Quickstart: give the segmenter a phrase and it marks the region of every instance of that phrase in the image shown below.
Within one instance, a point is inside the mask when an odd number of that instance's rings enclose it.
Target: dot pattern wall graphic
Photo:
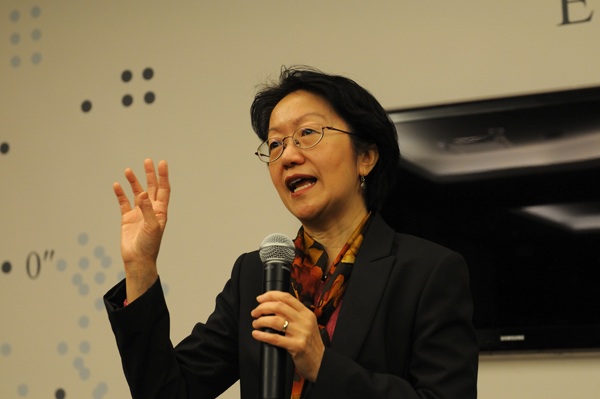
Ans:
[[[9,63],[15,70],[27,63],[34,65],[39,65],[42,61],[42,54],[40,49],[42,38],[42,31],[40,27],[42,20],[42,8],[36,5],[27,9],[14,9],[8,14],[8,19],[11,29],[10,35],[7,41],[10,43],[10,51],[5,52],[9,57]],[[30,28],[33,22],[34,27]]]
[[[80,233],[77,238],[77,245],[84,255],[75,260],[55,256],[55,250],[32,251],[28,254],[23,265],[16,260],[3,260],[1,267],[2,273],[6,279],[21,271],[23,266],[29,279],[34,280],[42,280],[55,272],[61,276],[65,286],[72,291],[74,302],[86,302],[90,304],[86,313],[73,315],[73,319],[65,326],[65,331],[77,329],[83,337],[89,332],[94,320],[98,318],[97,312],[104,312],[102,295],[107,289],[107,283],[113,284],[124,277],[123,270],[115,271],[112,258],[102,245],[91,245],[88,233]],[[93,387],[89,397],[93,399],[106,398],[109,390],[109,384],[89,366],[88,361],[94,354],[94,344],[88,338],[77,341],[62,339],[57,342],[47,344],[55,347],[54,352],[59,361],[53,362],[50,358],[43,361],[58,367],[68,374],[74,374],[81,382],[93,382]],[[21,381],[4,381],[3,385],[13,384],[14,398],[25,398],[34,397],[35,376],[29,381],[30,376],[24,373]],[[18,349],[10,341],[0,342],[0,356],[2,361],[9,365],[12,357]],[[69,386],[60,385],[59,380],[54,392],[46,392],[44,397],[62,399],[69,397]],[[67,375],[64,379],[72,381],[73,377]]]
[[[107,379],[106,364],[100,360],[107,344],[114,344],[114,340],[110,333],[98,337],[98,329],[109,329],[102,296],[112,285],[124,278],[122,267],[115,267],[113,259],[104,246],[92,244],[88,233],[81,233],[69,245],[69,250],[52,249],[44,250],[32,250],[13,259],[4,259],[0,252],[0,278],[3,284],[24,283],[25,289],[21,291],[25,298],[39,301],[35,294],[40,283],[59,291],[63,302],[70,297],[69,301],[77,306],[63,306],[58,310],[49,308],[55,303],[48,299],[48,304],[36,305],[29,304],[28,309],[35,309],[29,317],[36,324],[43,324],[45,317],[39,315],[38,306],[48,310],[48,316],[56,319],[52,334],[33,333],[24,340],[23,333],[24,327],[10,319],[9,323],[14,324],[10,335],[0,329],[0,369],[9,373],[0,372],[0,399],[47,398],[62,399],[76,397],[98,399],[111,399],[111,380]],[[4,12],[4,22],[9,28],[9,33],[5,34],[0,58],[10,70],[21,73],[28,72],[25,67],[35,67],[43,62],[44,19],[42,6],[22,4],[9,10],[8,15]],[[109,85],[113,91],[114,105],[126,108],[155,104],[157,96],[151,85],[156,74],[153,67],[143,67],[118,69]],[[0,162],[15,152],[16,148],[7,140],[0,139]],[[94,110],[93,98],[88,98],[80,103],[81,112],[88,113]],[[23,370],[23,362],[30,363],[32,358],[37,368]],[[117,356],[112,367],[120,369]],[[163,282],[163,291],[168,295],[168,288]],[[19,148],[17,152],[24,152],[27,148]],[[98,111],[107,104],[99,104]]]
[[[73,303],[86,303],[86,311],[75,314],[67,309],[59,313],[68,315],[65,325],[60,325],[65,334],[75,332],[82,339],[62,338],[54,342],[42,343],[50,346],[49,351],[57,359],[45,358],[40,361],[60,370],[61,381],[57,381],[53,392],[46,392],[43,397],[62,399],[70,397],[69,392],[75,387],[60,382],[64,380],[73,381],[73,378],[91,386],[88,398],[96,399],[109,399],[109,383],[103,377],[101,370],[95,370],[92,365],[94,356],[98,355],[94,341],[85,337],[96,327],[95,323],[107,323],[102,295],[113,285],[125,278],[123,269],[115,266],[112,258],[103,245],[92,244],[88,233],[82,232],[76,238],[76,247],[80,249],[80,255],[74,254],[69,257],[56,256],[56,250],[30,251],[23,262],[8,259],[1,262],[2,277],[8,279],[22,272],[32,281],[48,279],[53,274],[63,283],[56,289],[65,290],[64,295],[71,293]],[[7,390],[14,392],[14,398],[37,398],[35,375],[31,376],[26,373],[19,373],[22,378],[17,381],[3,381],[2,389],[6,390],[6,385],[13,385]],[[11,360],[19,350],[11,341],[0,334],[0,360],[10,367]],[[163,283],[163,290],[167,296],[169,291],[167,285]],[[79,383],[76,389],[81,390]]]
[[[134,89],[131,85],[136,80],[151,81],[154,77],[155,73],[153,68],[147,67],[141,71],[141,75],[136,77],[134,72],[129,69],[122,71],[120,77],[121,82],[127,85],[127,89],[120,99],[122,106],[126,107],[130,107],[139,101],[140,103],[144,103],[148,105],[153,104],[156,100],[156,95],[154,91],[145,89],[133,94],[131,90]],[[80,104],[81,112],[88,113],[92,110],[93,106],[92,100],[86,99]],[[136,99],[136,95],[140,95],[140,99]]]

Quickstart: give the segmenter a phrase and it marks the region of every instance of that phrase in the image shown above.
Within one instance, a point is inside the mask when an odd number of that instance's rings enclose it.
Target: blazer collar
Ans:
[[[355,359],[370,328],[372,320],[375,315],[395,260],[394,244],[395,232],[384,221],[379,213],[375,213],[358,252],[349,283],[345,293],[342,306],[331,344],[331,348]]]

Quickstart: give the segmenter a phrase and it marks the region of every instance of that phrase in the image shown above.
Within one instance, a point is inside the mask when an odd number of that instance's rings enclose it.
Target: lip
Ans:
[[[289,191],[293,195],[297,195],[311,189],[317,182],[318,180],[313,176],[305,174],[295,174],[285,179],[285,184]],[[302,189],[294,191],[293,185],[297,182],[301,180],[309,180],[313,181],[313,183]]]

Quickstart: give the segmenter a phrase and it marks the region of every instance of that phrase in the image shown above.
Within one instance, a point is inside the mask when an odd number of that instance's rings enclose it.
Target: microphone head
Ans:
[[[284,234],[274,233],[266,237],[262,242],[259,249],[260,260],[264,263],[275,261],[282,261],[291,264],[295,256],[295,247],[291,239]]]

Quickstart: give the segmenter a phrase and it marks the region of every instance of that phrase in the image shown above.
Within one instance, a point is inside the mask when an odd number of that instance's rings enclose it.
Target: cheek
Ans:
[[[280,169],[275,166],[268,166],[269,170],[269,175],[271,179],[271,181],[273,185],[278,191],[282,188],[283,184],[281,178],[280,179],[281,173]]]
[[[342,185],[357,175],[357,169],[356,160],[350,155],[345,156],[339,153],[332,153],[323,166],[326,170],[326,173],[333,182]]]

